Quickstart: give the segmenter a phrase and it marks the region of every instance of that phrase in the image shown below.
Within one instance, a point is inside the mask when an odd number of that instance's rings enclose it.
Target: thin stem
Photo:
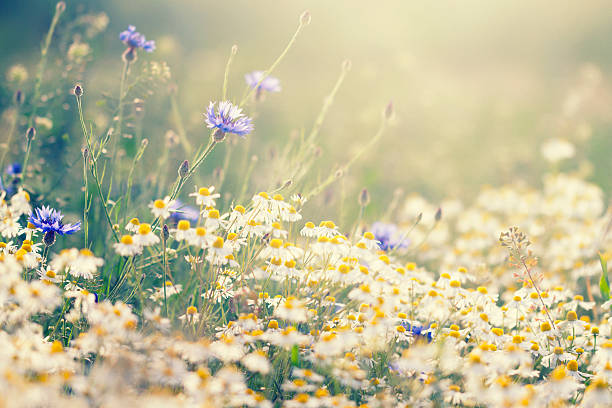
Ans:
[[[163,235],[163,231],[162,233],[163,253],[162,255],[163,259],[163,281],[164,305],[165,317],[168,317],[167,292],[166,291],[167,261],[166,250],[167,244],[166,239]]]
[[[317,195],[328,186],[341,177],[349,170],[353,163],[359,159],[363,154],[372,149],[382,136],[386,127],[387,119],[384,118],[377,132],[368,143],[363,146],[361,150],[356,153],[346,164],[332,174],[326,179],[312,190],[310,193],[305,196],[308,200]]]
[[[176,94],[172,93],[170,98],[172,113],[177,130],[178,131],[179,139],[187,156],[191,156],[193,149],[187,137],[186,132],[183,125],[182,119],[176,98]]]
[[[248,91],[246,93],[243,97],[239,105],[240,108],[247,102],[252,95],[259,87],[264,80],[270,75],[283,59],[291,48],[295,42],[299,34],[306,24],[301,20],[294,34],[290,40],[285,48],[279,56],[272,64],[263,74],[259,82],[253,87],[247,87]]]
[[[229,73],[231,65],[233,61],[233,59],[237,52],[237,46],[235,45],[231,47],[231,52],[226,65],[224,75],[224,79],[222,91],[222,100],[226,100],[227,98],[227,91],[229,79]]]
[[[16,106],[14,113],[12,117],[12,121],[10,124],[5,147],[4,151],[0,160],[0,169],[4,169],[4,165],[6,156],[9,152],[10,148],[17,124],[19,116],[19,108],[20,107]]]
[[[119,242],[119,238],[116,232],[113,228],[113,224],[111,220],[110,215],[107,208],[107,202],[102,192],[101,184],[100,180],[98,176],[97,167],[97,161],[94,157],[92,153],[91,146],[90,134],[87,130],[84,119],[82,108],[81,98],[78,96],[76,96],[79,115],[80,120],[86,143],[89,150],[89,154],[91,158],[90,171],[92,175],[95,182],[97,192],[102,204],[103,209],[106,217],[116,242]]]
[[[38,66],[33,95],[32,99],[33,103],[32,111],[28,121],[28,128],[33,125],[38,107],[38,103],[40,99],[40,90],[46,65],[48,52],[55,29],[60,17],[64,10],[57,6],[49,30],[47,33],[41,52],[41,59]]]

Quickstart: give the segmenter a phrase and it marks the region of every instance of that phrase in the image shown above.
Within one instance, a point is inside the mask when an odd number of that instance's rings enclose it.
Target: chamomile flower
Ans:
[[[184,234],[184,239],[191,245],[201,248],[207,248],[214,241],[215,237],[213,234],[209,234],[205,228],[201,227],[197,227],[190,232],[189,231]]]
[[[196,190],[196,192],[190,194],[190,196],[195,197],[197,204],[204,207],[215,207],[216,203],[216,199],[220,198],[220,194],[214,192],[216,187],[212,186],[207,187],[202,187]]]
[[[133,241],[137,244],[141,246],[150,246],[159,243],[160,239],[152,230],[151,225],[147,223],[143,223],[139,225],[137,233],[133,237]]]
[[[171,207],[175,204],[175,200],[171,200],[169,196],[167,196],[163,199],[158,199],[150,203],[149,207],[151,211],[155,217],[161,217],[162,219],[166,219],[170,217],[171,213]]]
[[[133,218],[126,224],[125,229],[129,232],[134,233],[138,232],[138,229],[140,225],[140,222],[138,218]]]
[[[74,260],[72,260],[68,266],[68,272],[75,277],[80,277],[84,279],[93,279],[95,274],[97,273],[97,269],[104,264],[104,260],[101,258],[95,257],[91,250],[85,248],[78,251]]]
[[[138,255],[142,253],[142,246],[136,242],[132,235],[123,235],[118,243],[113,244],[115,250],[119,255],[124,256],[133,256]]]
[[[177,227],[169,231],[175,234],[175,239],[178,241],[186,240],[187,238],[192,236],[196,231],[190,226],[190,222],[187,220],[181,220],[177,222]]]

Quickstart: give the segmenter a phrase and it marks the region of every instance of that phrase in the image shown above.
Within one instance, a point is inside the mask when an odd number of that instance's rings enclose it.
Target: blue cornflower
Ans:
[[[194,207],[187,205],[183,203],[177,198],[169,207],[171,214],[169,218],[172,221],[176,223],[181,220],[197,221],[199,217],[199,211]]]
[[[253,131],[252,119],[242,113],[242,110],[228,101],[219,102],[218,111],[214,111],[216,102],[210,102],[206,114],[206,121],[208,128],[215,129],[213,135],[216,141],[222,141],[226,133],[232,133],[244,137]]]
[[[48,206],[44,206],[40,208],[36,208],[29,218],[29,222],[45,233],[64,235],[69,235],[79,230],[82,223],[78,222],[75,224],[63,224],[62,221],[63,216],[60,211],[58,211]]]
[[[371,230],[379,244],[380,249],[386,251],[396,249],[400,249],[408,247],[410,241],[405,236],[401,235],[396,225],[380,222],[375,222],[372,226]]]
[[[21,163],[16,162],[7,166],[5,170],[6,174],[13,176],[17,176],[22,174],[22,167]]]
[[[408,321],[405,320],[400,323],[404,328],[410,332],[415,339],[423,339],[428,341],[426,342],[431,342],[433,339],[433,335],[431,329],[428,327],[412,324]]]
[[[245,79],[247,84],[250,88],[254,88],[257,86],[257,92],[265,91],[270,92],[281,92],[280,80],[274,77],[268,76],[264,78],[264,71],[254,71],[245,75]]]
[[[131,49],[141,48],[147,52],[152,52],[156,49],[155,41],[147,41],[144,35],[136,31],[135,26],[129,25],[127,30],[122,31],[119,36],[119,39]]]

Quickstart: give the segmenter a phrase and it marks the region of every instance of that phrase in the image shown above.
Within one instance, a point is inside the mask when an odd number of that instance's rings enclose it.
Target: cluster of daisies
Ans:
[[[602,189],[576,176],[559,172],[545,176],[541,190],[520,184],[483,190],[471,204],[449,199],[435,207],[419,196],[410,196],[393,212],[396,222],[377,222],[370,225],[339,226],[330,220],[303,221],[300,211],[306,200],[298,194],[287,199],[277,191],[256,193],[249,201],[224,207],[214,186],[196,187],[184,203],[173,195],[156,199],[129,221],[110,226],[108,251],[94,251],[106,237],[90,237],[98,246],[66,249],[65,235],[80,234],[80,222],[68,223],[56,208],[34,205],[20,178],[21,168],[11,167],[12,182],[0,192],[0,405],[29,406],[306,407],[485,407],[612,407],[612,320],[607,265],[612,253],[612,210],[606,210]],[[228,133],[244,137],[255,130],[251,118],[230,101],[211,102],[204,115],[214,143],[223,141]],[[132,26],[120,34],[126,64],[135,61],[138,48],[152,53],[156,46]],[[245,75],[246,84],[257,101],[267,92],[280,92],[280,82],[262,70]],[[574,156],[573,146],[555,139],[542,147],[545,158],[554,163]],[[193,169],[178,174],[182,183]]]
[[[168,197],[150,202],[149,224],[135,218],[129,221],[114,247],[116,254],[152,277],[150,287],[133,287],[142,303],[137,311],[129,305],[131,298],[118,299],[98,293],[104,261],[86,249],[66,249],[55,254],[44,238],[48,231],[76,231],[79,225],[61,224],[61,213],[45,207],[32,211],[26,191],[20,190],[2,202],[2,235],[13,240],[2,244],[0,296],[4,371],[0,384],[6,396],[34,406],[50,400],[70,404],[136,404],[317,407],[336,406],[563,406],[602,407],[612,405],[612,337],[611,304],[597,287],[612,241],[607,234],[602,192],[595,186],[570,175],[558,174],[546,176],[542,192],[521,185],[483,190],[470,208],[452,200],[443,203],[440,211],[415,195],[408,198],[400,212],[405,220],[397,225],[379,223],[350,235],[332,221],[304,222],[298,209],[304,200],[260,192],[248,202],[223,211],[216,207],[219,195],[212,186],[195,189],[190,206]],[[423,212],[415,226],[413,209]],[[158,271],[165,257],[165,279]]]

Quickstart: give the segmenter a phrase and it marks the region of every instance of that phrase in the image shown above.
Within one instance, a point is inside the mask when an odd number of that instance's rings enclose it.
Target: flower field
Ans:
[[[0,148],[0,407],[453,407],[612,407],[612,303],[608,271],[612,253],[612,209],[609,190],[593,179],[584,162],[573,167],[585,145],[554,134],[535,147],[543,170],[534,177],[480,188],[476,194],[433,199],[424,192],[396,193],[384,205],[372,190],[397,186],[365,186],[344,194],[357,164],[379,148],[400,116],[394,103],[380,105],[375,122],[352,150],[341,146],[345,159],[332,169],[320,156],[325,123],[341,85],[354,66],[349,60],[342,62],[339,77],[306,128],[284,139],[269,156],[252,154],[266,136],[259,129],[259,117],[274,118],[275,98],[287,90],[276,69],[288,60],[316,17],[307,11],[294,18],[294,33],[276,43],[280,51],[265,68],[236,73],[237,45],[224,54],[216,95],[202,95],[198,106],[179,106],[177,81],[170,65],[156,58],[159,44],[144,23],[109,32],[109,17],[102,12],[82,13],[61,0],[50,12],[40,50],[31,64],[10,62],[0,94],[2,144]],[[88,72],[121,61],[113,82],[90,93]],[[114,54],[113,62],[97,56],[92,44],[101,40]],[[199,126],[193,130],[182,118],[195,113]],[[327,196],[341,189],[341,207]],[[602,75],[591,68],[586,77]],[[378,216],[371,208],[385,208]]]

